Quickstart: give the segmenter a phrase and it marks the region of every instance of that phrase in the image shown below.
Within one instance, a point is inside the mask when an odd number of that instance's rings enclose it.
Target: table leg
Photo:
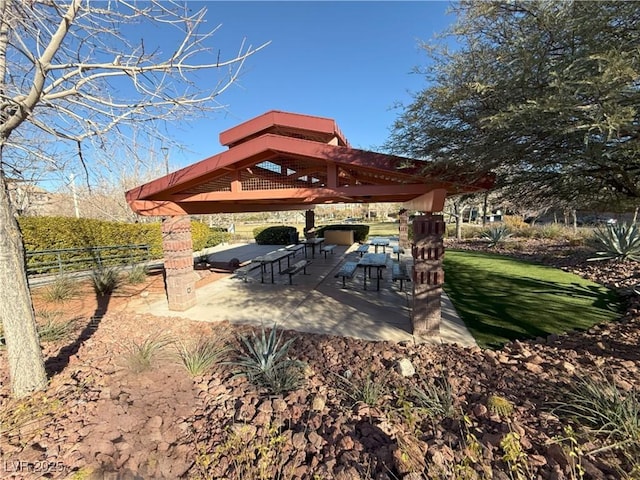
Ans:
[[[271,282],[273,285],[274,281],[274,265],[272,261],[271,266]]]
[[[264,283],[264,273],[266,269],[266,265],[265,264],[261,264],[260,268],[261,270],[261,283]]]

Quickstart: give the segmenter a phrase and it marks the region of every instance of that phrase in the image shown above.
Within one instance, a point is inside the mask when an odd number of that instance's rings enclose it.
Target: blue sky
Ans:
[[[456,18],[446,13],[451,4],[447,1],[407,2],[270,2],[192,2],[195,10],[206,6],[209,28],[222,24],[210,43],[224,58],[236,53],[243,38],[254,47],[271,40],[270,45],[247,60],[241,79],[219,97],[220,103],[228,106],[225,110],[180,127],[179,136],[184,145],[184,151],[170,151],[172,170],[227,149],[219,144],[218,136],[220,132],[272,109],[281,110],[333,118],[352,145],[357,148],[376,150],[384,143],[394,120],[400,112],[392,107],[398,102],[410,102],[410,92],[419,91],[426,86],[424,77],[410,72],[414,67],[426,65],[427,57],[419,47],[419,41],[428,41],[448,27]]]

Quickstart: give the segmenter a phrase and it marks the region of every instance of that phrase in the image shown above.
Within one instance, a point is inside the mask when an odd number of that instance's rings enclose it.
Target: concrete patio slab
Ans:
[[[391,281],[391,266],[395,256],[390,256],[378,291],[369,280],[364,290],[364,273],[359,270],[343,289],[341,279],[334,276],[343,261],[358,261],[357,244],[350,247],[339,246],[326,255],[317,251],[313,259],[309,250],[307,274],[299,273],[293,276],[293,285],[289,285],[289,276],[278,274],[276,263],[273,285],[268,267],[262,284],[260,269],[252,270],[246,281],[231,274],[227,277],[198,288],[196,295],[198,300],[197,305],[183,312],[169,311],[166,300],[144,301],[140,308],[156,316],[177,317],[209,322],[228,321],[232,323],[270,326],[276,323],[279,327],[303,332],[347,336],[370,340],[377,340],[443,343],[455,343],[466,346],[477,345],[460,319],[447,296],[442,296],[442,321],[439,338],[417,338],[411,332],[410,308],[412,283],[405,284],[404,291],[400,291],[399,284]],[[224,245],[206,251],[212,261],[223,264],[237,258],[241,263],[281,247],[249,243]],[[291,263],[305,257],[300,251]],[[411,261],[411,256],[405,256],[402,260]]]

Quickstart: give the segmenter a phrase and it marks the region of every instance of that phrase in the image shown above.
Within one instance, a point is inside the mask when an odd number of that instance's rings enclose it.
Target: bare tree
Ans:
[[[188,6],[166,1],[141,2],[122,0],[91,2],[87,0],[0,0],[0,318],[5,332],[13,396],[20,397],[44,388],[47,382],[24,265],[22,237],[8,196],[6,177],[25,177],[36,171],[61,172],[75,161],[89,179],[90,172],[99,168],[93,161],[101,153],[108,158],[114,145],[127,144],[132,134],[161,135],[163,124],[222,107],[216,100],[237,78],[246,59],[265,45],[255,48],[243,45],[228,58],[208,47],[216,29],[204,31],[205,9],[193,13]],[[134,44],[129,39],[139,25],[152,25],[158,29],[153,38],[164,40],[178,34],[181,39],[166,52],[143,39]],[[42,139],[55,140],[45,147]]]

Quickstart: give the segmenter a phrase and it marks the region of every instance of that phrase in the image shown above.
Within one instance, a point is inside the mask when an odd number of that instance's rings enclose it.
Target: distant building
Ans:
[[[9,198],[19,216],[33,216],[50,215],[54,209],[53,204],[54,194],[53,194],[42,188],[24,181],[11,179],[7,179]]]

